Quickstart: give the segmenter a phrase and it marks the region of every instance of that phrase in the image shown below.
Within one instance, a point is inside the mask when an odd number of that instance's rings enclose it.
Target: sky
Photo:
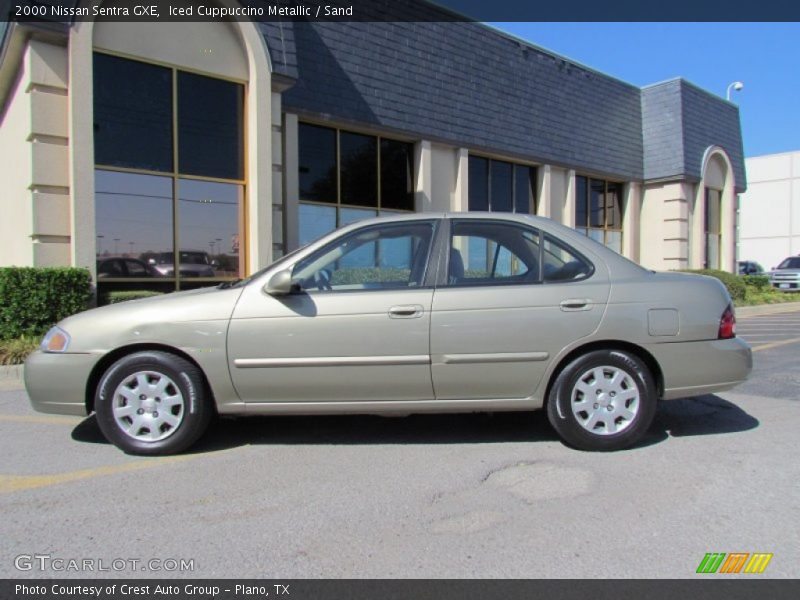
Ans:
[[[729,84],[736,81],[744,82],[744,88],[738,92],[732,91],[731,100],[740,107],[745,157],[800,150],[800,23],[538,23],[515,22],[488,24],[584,65],[635,85],[642,86],[680,77],[724,98]]]

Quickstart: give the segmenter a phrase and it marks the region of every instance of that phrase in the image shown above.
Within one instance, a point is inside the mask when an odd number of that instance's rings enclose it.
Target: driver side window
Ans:
[[[393,289],[422,286],[434,229],[433,221],[412,221],[407,223],[396,223],[364,227],[336,240],[297,264],[293,271],[293,281],[306,290],[336,291]]]

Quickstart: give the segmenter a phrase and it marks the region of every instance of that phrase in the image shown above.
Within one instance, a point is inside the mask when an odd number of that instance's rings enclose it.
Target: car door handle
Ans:
[[[418,318],[422,316],[424,309],[422,305],[399,305],[389,308],[388,314],[390,318]]]
[[[590,310],[592,305],[591,299],[581,299],[576,298],[572,299],[566,299],[560,302],[560,306],[561,310],[566,312],[571,311],[579,311]]]

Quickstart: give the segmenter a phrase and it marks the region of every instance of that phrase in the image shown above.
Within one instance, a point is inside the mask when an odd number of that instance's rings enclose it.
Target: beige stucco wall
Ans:
[[[460,164],[460,149],[433,143],[431,154],[431,175],[432,181],[430,202],[425,209],[430,211],[443,212],[461,210],[460,202],[456,202],[456,198]]]
[[[656,270],[666,270],[686,268],[688,264],[689,212],[689,200],[693,194],[693,186],[683,182],[670,182],[644,185],[641,203],[639,236],[639,261],[643,266]]]
[[[0,264],[24,266],[61,266],[69,264],[69,176],[67,122],[67,60],[65,47],[31,40],[25,48],[19,74],[0,127],[0,154],[5,158],[0,163],[0,179],[3,183],[0,201],[4,217],[0,221],[0,233],[4,242],[0,252]]]
[[[7,109],[0,122],[0,156],[4,157],[0,162],[0,180],[2,184],[0,191],[0,207],[4,216],[0,221],[0,239],[4,240],[0,248],[0,266],[32,266],[33,262],[32,244],[30,237],[32,230],[32,205],[30,195],[31,152],[28,137],[30,130],[30,98],[26,90],[29,74],[24,63]]]

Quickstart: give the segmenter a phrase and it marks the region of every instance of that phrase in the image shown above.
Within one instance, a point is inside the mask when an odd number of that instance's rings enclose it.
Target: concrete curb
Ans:
[[[738,307],[735,310],[737,318],[742,317],[751,317],[764,315],[784,313],[787,312],[800,311],[800,302],[787,302],[788,303],[758,305],[756,306]]]

